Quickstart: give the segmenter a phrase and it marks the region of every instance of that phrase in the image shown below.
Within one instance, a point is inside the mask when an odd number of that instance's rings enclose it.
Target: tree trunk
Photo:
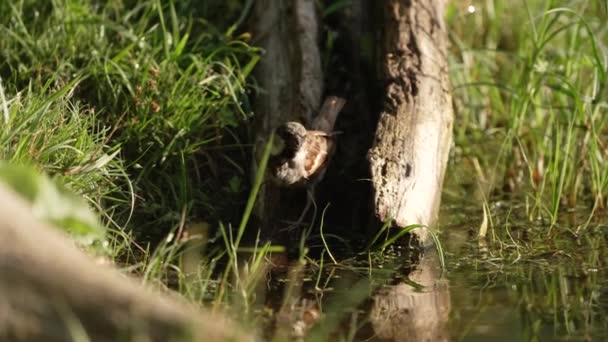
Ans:
[[[255,76],[262,89],[256,98],[256,121],[254,125],[255,152],[253,172],[257,172],[261,154],[270,135],[282,122],[298,120],[308,124],[312,123],[312,113],[319,108],[322,91],[322,75],[320,54],[318,44],[318,21],[313,0],[260,0],[255,3],[253,17],[254,43],[266,51],[257,67]],[[274,236],[277,213],[287,209],[279,207],[281,192],[271,182],[265,181],[257,200],[255,213],[259,220],[264,234]],[[282,196],[292,194],[288,192]]]
[[[378,121],[373,142],[363,148],[367,150],[371,182],[373,215],[376,221],[384,222],[390,218],[395,226],[403,227],[412,224],[432,225],[437,216],[447,159],[452,137],[453,114],[449,84],[446,53],[448,40],[443,18],[446,0],[388,0],[371,4],[356,0],[343,19],[354,18],[346,30],[352,44],[346,48],[347,58],[332,64],[332,73],[346,74],[346,81],[338,79],[339,84],[329,85],[330,89],[347,88],[353,84],[355,89],[343,89],[353,110],[340,116],[345,134],[338,137],[338,165],[353,171],[359,163],[356,156],[345,155],[361,153],[361,141],[367,141],[366,134],[358,131],[367,129],[369,120]],[[300,120],[310,124],[313,112],[319,107],[323,85],[318,39],[319,23],[312,0],[281,1],[277,0],[260,0],[255,3],[253,19],[255,43],[265,49],[265,53],[256,71],[256,77],[263,90],[256,98],[255,150],[257,163],[268,137],[278,125],[286,121]],[[256,213],[267,236],[278,238],[274,233],[277,219],[296,216],[292,203],[304,201],[305,194],[291,190],[281,191],[266,181],[257,202]],[[357,34],[369,26],[375,27],[379,44],[375,62],[382,68],[377,76],[383,88],[379,100],[372,77],[361,68],[362,62],[359,56],[367,44],[378,45],[372,37]],[[338,217],[350,217],[346,210],[356,210],[352,220],[359,221],[356,214],[364,211],[351,208],[358,203],[354,198],[369,195],[353,185],[338,192],[348,193],[349,201],[344,205],[336,204],[341,209]],[[415,231],[419,239],[425,244],[429,242],[427,230],[420,229]],[[355,184],[362,184],[360,172],[356,170],[357,175]],[[373,19],[373,6],[381,17]],[[345,181],[345,177],[341,176],[332,181]],[[345,199],[332,198],[334,204]],[[336,76],[327,80],[336,84]],[[350,226],[355,222],[341,222]],[[332,184],[323,187],[331,190]],[[337,70],[345,67],[351,70]]]
[[[452,138],[453,111],[451,101],[446,51],[448,39],[443,18],[447,0],[388,0],[377,3],[381,8],[382,23],[380,63],[385,90],[384,104],[380,116],[373,145],[368,154],[371,172],[371,180],[374,191],[374,208],[376,218],[381,221],[392,220],[394,225],[402,227],[412,224],[432,225],[436,220],[445,170]],[[415,234],[424,245],[430,241],[427,230],[417,229]]]
[[[76,248],[72,242],[56,230],[33,219],[30,207],[13,193],[0,185],[0,257],[0,341],[58,341],[79,340],[106,341],[125,340],[162,341],[177,340],[244,341],[250,340],[231,323],[218,315],[200,312],[176,299],[146,289],[117,271],[96,263]]]

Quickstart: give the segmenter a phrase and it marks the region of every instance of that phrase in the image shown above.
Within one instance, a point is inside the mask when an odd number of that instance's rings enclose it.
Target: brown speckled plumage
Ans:
[[[326,99],[320,112],[313,122],[313,130],[308,130],[299,122],[287,122],[277,128],[276,133],[279,139],[284,141],[284,149],[277,155],[272,157],[269,163],[270,172],[279,186],[293,187],[309,185],[320,181],[335,150],[335,138],[332,132],[337,116],[345,103],[344,99],[332,96]]]

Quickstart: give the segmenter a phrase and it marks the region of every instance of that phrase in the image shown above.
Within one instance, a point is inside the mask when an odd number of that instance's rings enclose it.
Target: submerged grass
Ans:
[[[606,274],[602,266],[605,261],[604,248],[606,240],[604,219],[591,225],[593,228],[578,236],[567,228],[572,222],[558,222],[559,227],[551,239],[547,239],[545,231],[549,223],[539,223],[531,227],[525,216],[517,216],[507,211],[497,214],[498,225],[509,231],[510,237],[484,248],[468,243],[457,243],[446,247],[451,251],[449,267],[454,312],[452,323],[459,340],[488,339],[492,336],[503,336],[526,341],[559,339],[580,340],[584,339],[599,340],[605,339],[607,328],[604,318],[607,309],[603,296],[606,279]],[[587,213],[576,213],[574,220],[585,221]],[[478,327],[490,327],[486,331]],[[518,328],[514,330],[511,324],[515,324]]]

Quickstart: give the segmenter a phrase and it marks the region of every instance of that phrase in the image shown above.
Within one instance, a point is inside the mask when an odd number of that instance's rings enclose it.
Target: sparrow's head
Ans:
[[[275,155],[280,155],[286,159],[290,159],[294,157],[296,153],[302,145],[307,131],[305,127],[300,122],[287,122],[276,128],[276,138],[273,145],[272,154]]]

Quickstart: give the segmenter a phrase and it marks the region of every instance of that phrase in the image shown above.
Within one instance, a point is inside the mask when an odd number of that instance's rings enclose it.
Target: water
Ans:
[[[604,249],[606,234],[606,226],[602,224],[602,218],[596,218],[583,230],[589,212],[581,211],[567,215],[567,221],[552,229],[544,222],[532,222],[513,213],[499,213],[496,237],[485,246],[478,241],[473,234],[458,238],[450,237],[472,229],[457,223],[449,228],[449,233],[445,233],[448,253],[448,275],[452,304],[449,324],[450,334],[453,341],[608,341],[608,301],[606,289],[607,275],[604,266],[606,259]]]
[[[588,223],[588,210],[565,215],[565,220],[551,230],[546,221],[529,221],[522,206],[503,206],[494,205],[491,213],[494,228],[490,227],[487,238],[479,241],[477,234],[483,213],[478,207],[444,206],[441,221],[441,238],[446,258],[446,267],[442,270],[437,254],[429,250],[420,257],[413,257],[407,248],[393,248],[381,254],[363,254],[330,267],[325,254],[325,267],[313,266],[303,267],[301,281],[293,278],[283,284],[303,284],[291,300],[290,309],[282,311],[283,320],[276,320],[274,327],[304,325],[303,334],[314,340],[421,341],[608,341],[608,275],[605,270],[606,256],[604,250],[607,228],[602,217],[596,217]],[[282,295],[289,285],[285,285],[279,289]],[[306,305],[297,299],[305,298]]]

